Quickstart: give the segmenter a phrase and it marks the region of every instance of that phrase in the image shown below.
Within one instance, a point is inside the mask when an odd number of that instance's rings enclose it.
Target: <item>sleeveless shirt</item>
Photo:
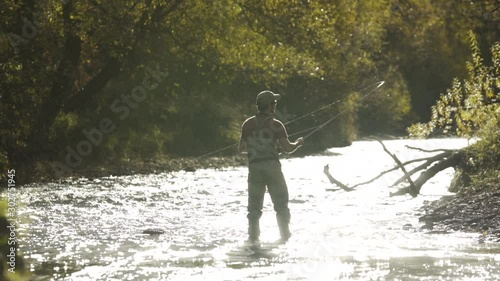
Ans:
[[[271,115],[258,114],[244,121],[242,128],[242,138],[247,144],[249,163],[252,163],[269,160],[279,160],[278,155],[278,138],[287,137],[287,133],[283,123],[278,120],[273,118]]]

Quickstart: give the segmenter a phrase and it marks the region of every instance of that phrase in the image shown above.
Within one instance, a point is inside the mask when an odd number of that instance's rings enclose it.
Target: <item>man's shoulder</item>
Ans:
[[[250,122],[252,120],[256,118],[256,116],[252,116],[248,118],[243,122],[243,126],[244,126]]]
[[[249,117],[244,121],[247,122],[256,118],[256,115],[252,115],[254,116]]]
[[[282,123],[280,120],[279,120],[275,118],[273,118],[273,123],[274,123],[273,125],[275,126],[284,127],[283,121]]]
[[[281,121],[275,118],[273,118],[271,127],[272,131],[276,134],[277,138],[282,138],[287,137],[287,134],[285,126]]]

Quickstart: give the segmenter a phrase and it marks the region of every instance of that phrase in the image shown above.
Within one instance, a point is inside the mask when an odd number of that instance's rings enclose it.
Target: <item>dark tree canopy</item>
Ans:
[[[35,171],[47,169],[46,163],[63,162],[75,152],[82,158],[78,166],[130,159],[144,159],[172,155],[197,155],[237,142],[241,122],[255,111],[254,96],[263,89],[271,89],[284,95],[278,110],[297,116],[308,113],[336,100],[349,96],[344,102],[289,127],[291,133],[321,124],[342,110],[347,111],[309,141],[307,150],[319,150],[332,146],[350,144],[358,135],[377,134],[402,134],[411,122],[430,119],[430,107],[449,84],[452,78],[467,73],[460,58],[469,54],[467,33],[470,29],[476,34],[480,48],[489,48],[499,36],[499,16],[498,1],[409,1],[395,0],[383,1],[225,0],[211,1],[107,0],[76,1],[72,0],[5,0],[0,3],[0,131],[0,161],[2,170],[16,166],[34,177]],[[363,88],[382,80],[387,82],[377,93],[362,101]]]

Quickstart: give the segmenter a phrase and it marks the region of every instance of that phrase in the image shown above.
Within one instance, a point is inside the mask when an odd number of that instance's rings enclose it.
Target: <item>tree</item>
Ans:
[[[432,117],[430,122],[424,124],[418,123],[408,129],[411,136],[427,136],[437,129],[442,129],[445,134],[450,133],[454,133],[459,136],[468,137],[485,137],[499,125],[500,109],[498,101],[500,86],[500,42],[495,43],[491,48],[492,65],[489,66],[485,65],[475,34],[471,31],[469,34],[472,53],[472,57],[471,61],[467,62],[468,76],[463,82],[456,78],[453,81],[451,88],[447,90],[446,94],[441,95],[435,106],[432,107]]]
[[[396,26],[402,25],[402,38],[406,39],[427,22],[424,13],[419,13],[418,21],[407,22],[394,15],[395,7],[406,5],[407,1],[288,1],[222,0],[218,1],[94,0],[86,2],[50,0],[43,3],[31,0],[14,1],[8,0],[0,3],[0,23],[4,36],[0,40],[1,73],[0,131],[3,137],[0,146],[3,169],[14,165],[28,174],[51,161],[60,161],[85,138],[84,130],[88,132],[98,127],[101,121],[109,119],[114,128],[91,152],[86,163],[100,163],[134,159],[140,160],[165,155],[196,155],[237,141],[241,122],[254,111],[255,94],[267,87],[282,94],[289,114],[304,115],[334,101],[349,96],[346,101],[300,122],[290,125],[291,133],[320,125],[340,112],[344,114],[312,137],[308,148],[317,151],[335,145],[349,145],[359,133],[366,134],[372,129],[394,133],[403,129],[410,118],[410,94],[415,91],[408,79],[409,56],[403,56],[408,49],[395,43],[400,40]],[[154,89],[148,90],[139,104],[127,105],[127,98],[152,72],[163,77]],[[381,80],[387,80],[386,86],[366,101],[361,101],[361,89]],[[425,43],[426,31],[418,33],[416,46],[432,54]],[[127,113],[109,108],[113,105],[130,107]],[[437,7],[416,3],[423,12]]]
[[[391,8],[392,12],[391,24],[387,27],[386,61],[393,61],[398,67],[404,78],[411,96],[412,110],[416,113],[417,121],[426,122],[431,118],[431,107],[446,88],[454,77],[461,77],[468,73],[461,60],[457,59],[469,56],[467,32],[471,30],[477,34],[481,46],[491,46],[500,36],[498,27],[500,20],[500,14],[498,10],[498,2],[494,0],[468,1],[394,1]],[[482,49],[484,54],[486,49]]]

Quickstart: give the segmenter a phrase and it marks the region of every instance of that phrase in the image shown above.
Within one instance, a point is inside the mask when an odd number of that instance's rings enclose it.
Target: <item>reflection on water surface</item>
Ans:
[[[293,238],[285,245],[273,245],[279,235],[270,199],[266,194],[264,214],[261,223],[263,246],[258,250],[252,251],[242,245],[246,235],[246,167],[163,174],[103,178],[91,180],[77,179],[65,183],[36,184],[19,191],[22,202],[22,249],[31,265],[35,280],[65,279],[70,280],[347,280],[500,280],[500,246],[495,244],[478,244],[475,234],[458,233],[444,234],[427,234],[421,230],[418,222],[419,208],[425,200],[434,200],[445,194],[453,170],[447,170],[425,185],[419,197],[389,197],[389,185],[401,175],[394,173],[352,192],[344,192],[331,185],[322,173],[324,164],[330,164],[330,171],[337,179],[350,185],[369,179],[394,164],[376,142],[356,142],[351,147],[331,149],[337,156],[318,156],[283,160],[283,170],[290,189]],[[459,147],[466,145],[465,140],[445,140],[419,141],[386,141],[388,148],[403,160],[421,157],[426,154],[406,149],[405,144],[429,149]],[[166,233],[159,235],[142,234],[145,229],[161,229]]]

